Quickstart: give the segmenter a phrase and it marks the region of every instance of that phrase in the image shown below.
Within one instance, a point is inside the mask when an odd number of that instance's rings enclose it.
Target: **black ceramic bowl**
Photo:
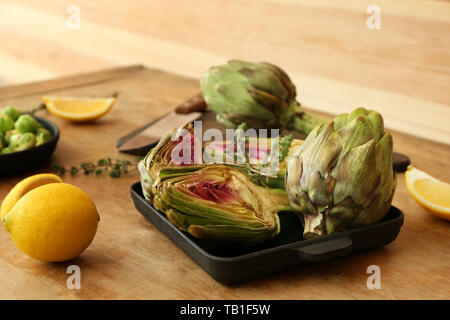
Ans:
[[[43,164],[53,153],[59,139],[59,130],[56,125],[44,119],[37,117],[33,117],[39,122],[51,133],[51,138],[43,144],[29,149],[13,153],[0,155],[0,177],[10,176],[16,174],[24,172],[28,170],[36,168]]]

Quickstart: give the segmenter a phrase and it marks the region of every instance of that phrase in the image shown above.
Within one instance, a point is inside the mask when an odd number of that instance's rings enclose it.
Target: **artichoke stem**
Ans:
[[[305,112],[304,112],[300,115],[296,116],[292,119],[291,126],[292,129],[299,132],[304,134],[307,135],[318,125],[326,123],[326,121],[325,120],[318,117]]]

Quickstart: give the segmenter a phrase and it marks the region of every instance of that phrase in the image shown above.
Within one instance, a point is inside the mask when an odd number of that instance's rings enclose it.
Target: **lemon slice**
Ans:
[[[4,199],[1,205],[0,213],[1,221],[5,217],[14,206],[20,198],[30,191],[40,186],[51,183],[59,183],[63,182],[60,177],[54,174],[36,174],[25,179],[16,184],[7,195]]]
[[[411,166],[409,166],[405,174],[407,188],[412,197],[422,206],[431,213],[441,218],[450,220],[450,184],[445,183]]]
[[[110,111],[116,100],[116,97],[104,98],[91,98],[69,97],[43,96],[43,100],[49,112],[59,117],[72,122],[85,122],[97,119],[101,117]]]

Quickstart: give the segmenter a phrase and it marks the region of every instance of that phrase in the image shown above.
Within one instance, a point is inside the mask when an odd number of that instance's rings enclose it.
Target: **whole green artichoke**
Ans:
[[[200,82],[203,96],[207,104],[217,115],[217,121],[229,128],[235,128],[245,121],[249,128],[274,128],[294,130],[307,134],[316,126],[324,122],[323,120],[306,113],[304,111],[296,100],[296,91],[295,86],[285,72],[277,66],[266,62],[254,63],[236,60],[231,60],[227,64],[213,67],[203,76]]]
[[[286,186],[291,206],[302,215],[304,222],[304,236],[325,235],[338,231],[357,226],[370,224],[381,220],[389,210],[396,186],[396,180],[392,165],[392,154],[393,144],[391,134],[384,132],[383,117],[377,112],[359,108],[348,114],[343,114],[326,124],[316,127],[310,134],[294,156],[289,159],[286,177]]]

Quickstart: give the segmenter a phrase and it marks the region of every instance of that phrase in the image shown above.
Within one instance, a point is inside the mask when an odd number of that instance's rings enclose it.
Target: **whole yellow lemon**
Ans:
[[[49,262],[57,262],[70,260],[81,254],[91,243],[96,233],[99,217],[95,204],[85,192],[79,188],[65,183],[50,183],[33,189],[22,196],[4,218],[4,224],[14,242],[18,248],[28,255],[39,260]]]
[[[0,210],[0,217],[3,221],[3,219],[9,212],[21,197],[30,191],[40,186],[51,183],[59,183],[63,182],[61,178],[55,174],[45,173],[42,174],[37,174],[26,178],[21,181],[14,186],[7,195],[4,199],[1,205]]]

